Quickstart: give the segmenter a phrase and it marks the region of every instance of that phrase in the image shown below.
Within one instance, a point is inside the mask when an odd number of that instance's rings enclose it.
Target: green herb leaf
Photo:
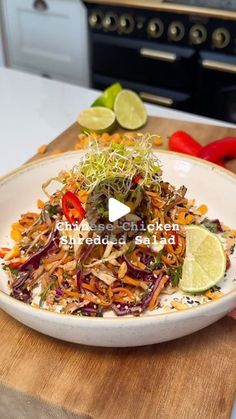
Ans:
[[[151,264],[149,266],[150,269],[153,270],[159,269],[161,268],[163,264],[162,265],[161,259],[163,251],[162,249],[160,252],[159,251],[156,257],[155,256],[155,261]]]
[[[217,224],[208,220],[209,219],[205,219],[201,224],[211,232],[216,234],[217,232]]]
[[[168,273],[171,279],[172,285],[175,287],[177,287],[179,283],[179,281],[182,275],[182,265],[180,265],[180,266],[174,269],[170,268]]]
[[[12,268],[9,266],[3,263],[2,265],[2,269],[5,271],[9,270],[14,276],[17,276],[19,272],[19,269],[13,268]]]
[[[48,292],[53,286],[53,284],[54,286],[56,282],[55,281],[51,281],[53,282],[50,282],[40,295],[40,299],[39,306],[41,307],[43,303],[46,299]]]
[[[124,253],[127,255],[131,254],[135,248],[135,244],[134,243],[130,243],[130,244],[126,252]]]

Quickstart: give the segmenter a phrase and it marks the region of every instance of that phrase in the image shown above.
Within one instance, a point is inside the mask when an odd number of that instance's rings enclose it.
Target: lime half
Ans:
[[[114,109],[118,123],[124,128],[130,130],[136,130],[142,127],[147,121],[147,113],[144,105],[142,101],[138,95],[134,92],[130,90],[123,89],[118,95],[115,100]]]
[[[183,291],[191,293],[198,293],[206,290],[210,288],[223,278],[226,268],[226,256],[222,244],[217,236],[201,226],[191,225],[193,226],[186,226],[186,255],[183,266],[182,277],[179,282],[179,286]]]
[[[85,110],[80,113],[78,118],[78,122],[80,126],[83,131],[91,132],[95,132],[99,134],[105,132],[111,132],[115,126],[115,122],[116,120],[115,115],[113,111],[104,107],[96,107],[90,108]]]
[[[115,100],[118,94],[122,91],[122,87],[120,83],[114,83],[105,90],[102,95],[97,98],[93,103],[91,106],[94,107],[101,106],[113,109]]]

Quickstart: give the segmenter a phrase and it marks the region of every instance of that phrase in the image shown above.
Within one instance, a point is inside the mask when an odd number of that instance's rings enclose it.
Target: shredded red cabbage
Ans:
[[[29,271],[24,271],[26,272],[19,272],[17,276],[15,281],[13,282],[12,287],[13,289],[17,289],[23,286],[28,278],[29,276]]]
[[[25,303],[29,303],[31,299],[31,292],[29,290],[25,289],[18,288],[14,288],[12,291],[11,296],[18,300],[23,302]]]
[[[161,275],[157,277],[157,278],[153,276],[153,283],[150,290],[143,298],[139,304],[133,304],[135,303],[130,304],[124,303],[113,303],[112,306],[113,311],[118,315],[116,316],[121,316],[129,314],[140,314],[146,310],[149,303],[161,280],[163,275]]]
[[[149,274],[152,274],[152,271],[148,269],[142,269],[137,267],[128,259],[126,255],[123,255],[123,258],[127,265],[128,270],[128,274],[129,273],[139,279],[142,278],[144,278],[151,275]]]
[[[46,245],[36,253],[20,266],[19,270],[22,272],[28,270],[37,269],[39,266],[42,258],[47,255],[50,251],[59,246],[59,241],[60,241],[59,237],[59,233],[57,229],[56,230],[54,229],[51,234]]]
[[[78,270],[76,277],[77,281],[77,286],[78,290],[82,293],[84,293],[84,291],[82,285],[82,274],[81,270]]]

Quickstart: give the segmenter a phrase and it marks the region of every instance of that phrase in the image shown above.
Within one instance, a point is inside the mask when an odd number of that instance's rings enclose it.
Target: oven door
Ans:
[[[121,78],[131,82],[147,84],[154,86],[161,86],[168,89],[174,89],[179,90],[180,86],[182,91],[192,92],[194,80],[196,76],[195,71],[197,68],[197,60],[193,49],[166,45],[141,41],[133,39],[125,39],[118,36],[113,36],[106,34],[97,34],[92,34],[92,73],[114,78]]]
[[[200,56],[200,76],[197,103],[198,101],[198,108],[200,113],[211,117],[234,123],[236,123],[236,57],[209,53],[202,53]]]
[[[192,104],[190,95],[183,92],[155,87],[145,84],[132,82],[119,78],[121,77],[116,78],[108,77],[101,75],[97,74],[93,74],[92,79],[93,87],[100,90],[103,90],[110,85],[118,81],[121,83],[124,88],[130,89],[136,91],[144,101],[154,104],[186,111],[190,112]]]

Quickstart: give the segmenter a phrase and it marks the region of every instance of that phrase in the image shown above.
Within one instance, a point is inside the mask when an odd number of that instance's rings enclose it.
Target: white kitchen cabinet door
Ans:
[[[3,66],[4,62],[3,48],[2,41],[3,43],[2,39],[1,27],[1,25],[0,28],[0,66]]]
[[[3,4],[4,8],[5,27],[8,44],[8,58],[10,66],[16,68],[30,71],[47,76],[86,86],[89,84],[88,59],[88,47],[87,32],[86,11],[83,4],[78,0],[4,0]]]

